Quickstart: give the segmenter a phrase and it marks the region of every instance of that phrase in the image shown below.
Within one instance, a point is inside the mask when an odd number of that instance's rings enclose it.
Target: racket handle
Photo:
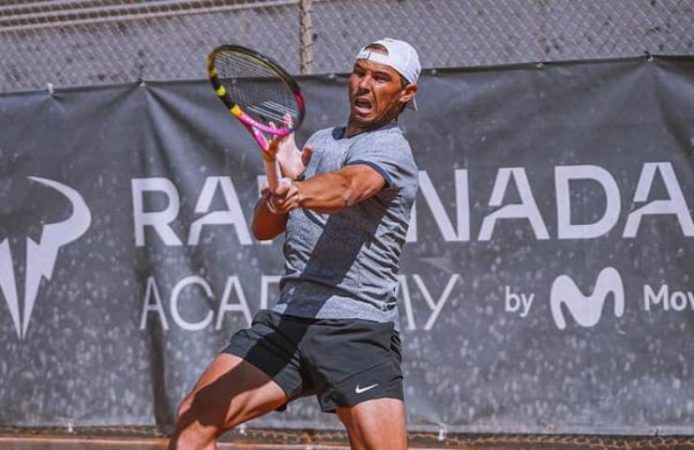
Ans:
[[[279,164],[275,158],[268,158],[264,153],[263,158],[263,162],[266,174],[268,186],[272,192],[278,187],[281,176]]]
[[[251,119],[244,113],[235,112],[232,110],[232,114],[246,127],[261,148],[262,157],[266,175],[268,186],[273,192],[279,186],[279,182],[281,178],[281,173],[278,161],[276,159],[277,144],[280,142],[276,139],[268,142],[262,132],[251,124]]]

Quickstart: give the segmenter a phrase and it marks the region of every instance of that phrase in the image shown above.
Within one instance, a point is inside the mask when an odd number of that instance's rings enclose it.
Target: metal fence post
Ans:
[[[300,24],[300,74],[312,74],[313,54],[313,28],[311,20],[312,4],[312,0],[300,0],[299,6]]]

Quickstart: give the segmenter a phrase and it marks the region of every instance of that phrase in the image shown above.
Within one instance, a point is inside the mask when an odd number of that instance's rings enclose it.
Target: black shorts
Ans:
[[[324,412],[334,412],[338,406],[353,406],[364,401],[379,398],[390,398],[403,399],[403,381],[401,367],[400,339],[392,323],[381,323],[357,319],[313,319],[284,315],[264,309],[256,315],[250,328],[239,331],[233,335],[228,346],[223,352],[239,356],[265,373],[282,388],[290,400],[307,395],[316,394],[321,408]]]

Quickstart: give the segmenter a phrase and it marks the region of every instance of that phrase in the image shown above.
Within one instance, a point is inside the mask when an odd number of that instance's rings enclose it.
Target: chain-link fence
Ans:
[[[645,54],[694,54],[694,0],[189,0],[7,0],[0,3],[0,92],[44,88],[49,84],[57,87],[131,82],[137,80],[199,79],[204,77],[204,58],[211,48],[222,43],[235,43],[252,47],[273,57],[293,73],[331,73],[349,71],[355,52],[365,43],[386,36],[409,40],[419,51],[425,68],[504,64],[537,61],[613,58]]]

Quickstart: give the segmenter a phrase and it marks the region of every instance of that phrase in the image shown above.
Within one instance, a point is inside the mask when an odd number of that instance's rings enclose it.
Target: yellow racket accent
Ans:
[[[239,106],[238,105],[234,105],[230,110],[230,113],[236,117],[240,117],[241,116],[243,112]]]
[[[220,97],[224,97],[225,93],[226,95],[226,88],[225,90],[224,86],[220,86],[216,91],[217,95]]]

